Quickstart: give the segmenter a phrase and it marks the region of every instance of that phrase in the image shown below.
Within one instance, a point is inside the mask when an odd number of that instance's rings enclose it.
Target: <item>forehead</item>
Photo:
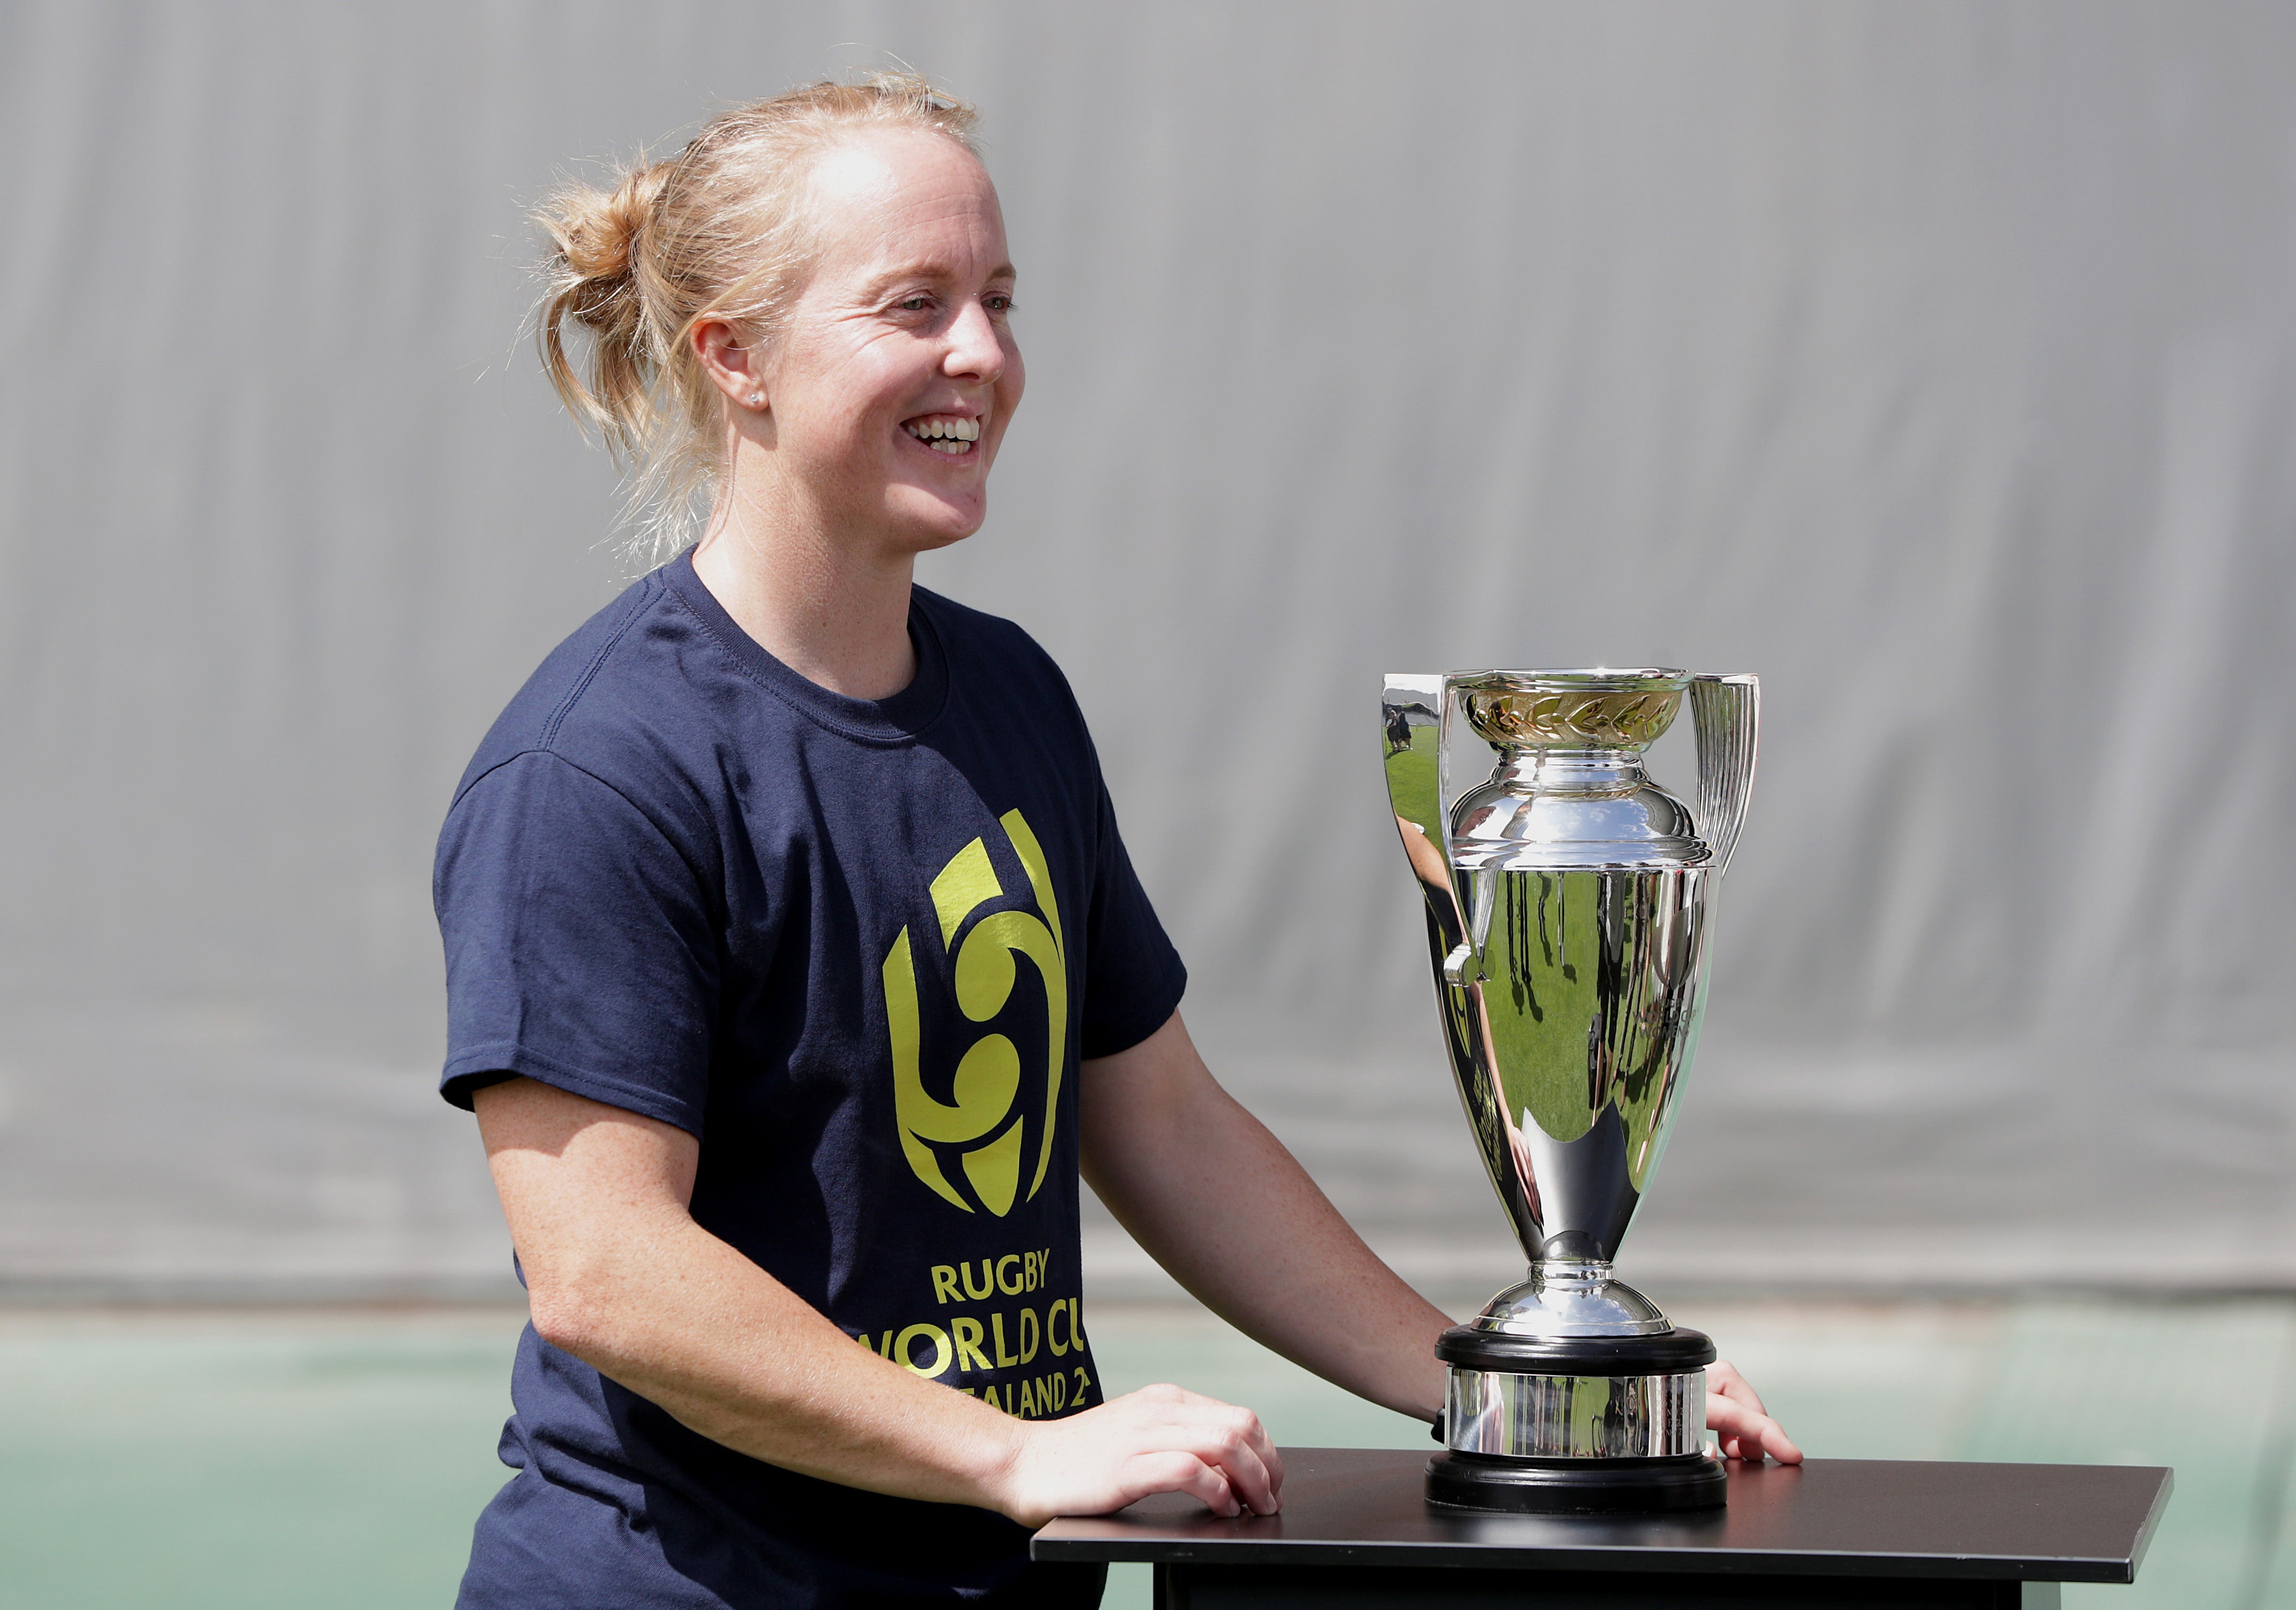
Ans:
[[[949,138],[908,127],[859,130],[821,155],[808,176],[808,195],[820,253],[818,274],[842,278],[910,266],[950,274],[985,273],[1004,264],[1005,246],[1001,212],[995,190],[980,162]]]

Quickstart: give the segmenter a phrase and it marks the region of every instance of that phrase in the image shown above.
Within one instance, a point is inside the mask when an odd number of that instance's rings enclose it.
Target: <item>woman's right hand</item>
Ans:
[[[1156,1384],[1062,1419],[1016,1422],[1017,1434],[997,1484],[998,1509],[1018,1523],[1034,1528],[1058,1516],[1109,1514],[1150,1494],[1171,1491],[1191,1493],[1216,1515],[1275,1514],[1280,1506],[1283,1462],[1254,1413],[1172,1385]]]

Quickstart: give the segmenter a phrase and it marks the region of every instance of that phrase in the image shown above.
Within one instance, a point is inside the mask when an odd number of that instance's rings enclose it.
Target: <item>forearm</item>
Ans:
[[[1445,1374],[1431,1348],[1451,1320],[1395,1275],[1360,1239],[1283,1146],[1208,1076],[1159,1082],[1154,1099],[1125,1105],[1122,1139],[1086,1124],[1086,1176],[1111,1211],[1142,1246],[1207,1306],[1261,1343],[1350,1391],[1402,1413],[1432,1421],[1441,1407]],[[1161,1034],[1177,1035],[1172,1053],[1196,1058],[1177,1018]]]
[[[592,1248],[578,1276],[560,1279],[529,1266],[537,1331],[706,1437],[786,1469],[902,1497],[1000,1508],[1018,1423],[973,1397],[925,1381],[856,1343],[760,1268],[688,1219],[662,1225],[641,1245]]]
[[[685,1208],[693,1152],[690,1140],[652,1122],[619,1115],[601,1123],[594,1105],[519,1080],[479,1092],[480,1119],[488,1132],[490,1162],[527,1279],[537,1332],[707,1437],[787,1469],[900,1496],[1005,1508],[1021,1425],[980,1401],[923,1380],[854,1341],[750,1259],[696,1223]]]
[[[1162,1385],[1063,1418],[1024,1422],[950,1388],[930,1384],[853,1341],[760,1267],[699,1225],[689,1212],[700,1156],[696,1138],[670,1125],[518,1077],[478,1090],[473,1101],[512,1238],[526,1272],[537,1331],[705,1436],[786,1469],[895,1496],[978,1505],[1032,1526],[1060,1514],[1106,1513],[1154,1492],[1187,1491],[1222,1515],[1276,1509],[1282,1462],[1250,1412]]]

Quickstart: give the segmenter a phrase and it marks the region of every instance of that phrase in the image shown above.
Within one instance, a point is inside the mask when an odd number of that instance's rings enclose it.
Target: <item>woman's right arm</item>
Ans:
[[[475,1107],[540,1336],[657,1405],[698,1434],[786,1469],[882,1493],[991,1508],[1030,1527],[1058,1515],[1107,1513],[1155,1491],[1187,1491],[1220,1515],[1277,1508],[1281,1464],[1255,1415],[1169,1385],[1152,1386],[1066,1418],[1029,1421],[924,1379],[857,1344],[757,1264],[695,1222],[688,1212],[699,1145],[685,1131],[521,1077],[477,1091]]]

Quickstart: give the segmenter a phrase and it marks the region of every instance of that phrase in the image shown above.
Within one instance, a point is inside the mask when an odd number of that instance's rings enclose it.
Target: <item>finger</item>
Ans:
[[[1179,1491],[1196,1498],[1216,1515],[1233,1517],[1241,1510],[1229,1483],[1218,1469],[1183,1450],[1136,1455],[1130,1463],[1135,1479],[1126,1484],[1136,1489],[1135,1499],[1156,1492]]]
[[[1758,1413],[1767,1413],[1766,1406],[1750,1383],[1727,1361],[1719,1361],[1707,1368],[1710,1392],[1718,1392],[1750,1407]]]
[[[1230,1411],[1220,1422],[1187,1428],[1181,1444],[1192,1455],[1221,1471],[1237,1499],[1258,1514],[1275,1514],[1278,1502],[1275,1484],[1266,1463],[1247,1432],[1257,1421],[1248,1411]]]
[[[1139,1389],[1118,1402],[1138,1400],[1136,1430],[1155,1443],[1183,1449],[1207,1465],[1222,1468],[1237,1498],[1258,1514],[1276,1514],[1281,1505],[1282,1460],[1263,1425],[1251,1411],[1167,1383]]]
[[[1273,1514],[1280,1508],[1283,1469],[1281,1455],[1263,1423],[1256,1414],[1247,1410],[1239,1410],[1242,1417],[1242,1426],[1249,1445],[1265,1474],[1267,1503],[1264,1506],[1255,1501],[1254,1507],[1262,1514]]]
[[[1710,1392],[1707,1402],[1707,1426],[1715,1432],[1726,1457],[1736,1458],[1744,1457],[1746,1437],[1753,1417],[1752,1412],[1734,1400]]]
[[[1255,1514],[1274,1515],[1281,1506],[1277,1482],[1262,1455],[1247,1442],[1238,1440],[1224,1451],[1218,1463],[1238,1497]]]
[[[1717,1433],[1726,1456],[1758,1461],[1767,1452],[1784,1462],[1799,1463],[1802,1456],[1774,1419],[1727,1396],[1709,1393],[1707,1426]]]
[[[1769,1457],[1784,1464],[1800,1464],[1803,1459],[1802,1452],[1774,1418],[1766,1418],[1760,1433],[1763,1448]]]
[[[1276,1486],[1265,1465],[1256,1455],[1245,1449],[1236,1459],[1221,1461],[1220,1468],[1239,1500],[1253,1514],[1264,1516],[1276,1514],[1281,1505]]]

